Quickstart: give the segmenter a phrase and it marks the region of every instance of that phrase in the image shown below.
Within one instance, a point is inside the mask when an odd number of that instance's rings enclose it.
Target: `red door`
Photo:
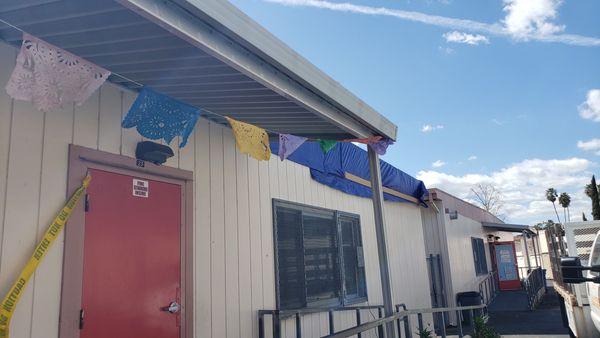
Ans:
[[[515,251],[514,242],[497,242],[493,244],[494,252],[494,261],[497,272],[497,277],[499,284],[499,288],[502,290],[517,290],[521,289],[520,277],[519,278],[517,261]]]
[[[88,189],[89,207],[85,219],[83,286],[82,302],[83,318],[80,337],[85,338],[126,338],[147,337],[180,338],[180,291],[181,269],[180,264],[181,186],[92,169],[92,181]]]

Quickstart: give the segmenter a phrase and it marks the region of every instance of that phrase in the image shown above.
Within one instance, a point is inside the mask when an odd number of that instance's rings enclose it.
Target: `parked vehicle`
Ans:
[[[578,257],[566,257],[561,260],[561,267],[564,281],[573,284],[578,284],[585,283],[585,287],[591,311],[591,320],[598,331],[600,331],[600,258],[600,232],[597,232],[592,246],[592,250],[590,254],[589,265],[583,266]]]
[[[549,248],[553,248],[551,253],[554,273],[554,288],[564,301],[564,319],[573,333],[577,337],[600,337],[600,303],[599,299],[600,291],[600,243],[598,239],[600,232],[600,222],[595,221],[566,223],[562,232],[554,229],[547,230]]]
[[[595,327],[600,331],[600,301],[599,294],[600,284],[596,281],[586,282],[586,287],[588,295],[588,299],[590,300],[591,316],[593,322]],[[595,239],[592,247],[592,251],[590,257],[590,266],[600,266],[600,232],[598,232]],[[595,271],[590,270],[587,272],[588,278],[596,279],[600,278],[600,273]]]

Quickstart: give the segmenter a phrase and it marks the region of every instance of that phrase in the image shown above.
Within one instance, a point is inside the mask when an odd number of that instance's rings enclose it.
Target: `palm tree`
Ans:
[[[548,188],[546,191],[546,196],[547,200],[551,202],[553,205],[559,224],[560,222],[560,218],[557,211],[555,203],[557,199],[558,195],[556,189],[552,188]]]
[[[586,189],[586,194],[591,198],[592,202],[592,215],[594,220],[600,220],[600,201],[599,190],[598,192],[595,176],[592,176],[592,178],[591,182],[589,186],[591,186],[590,188]]]
[[[570,215],[569,208],[571,201],[570,195],[564,192],[563,191],[558,198],[559,204],[563,207],[563,211],[565,222],[569,222],[570,220]]]

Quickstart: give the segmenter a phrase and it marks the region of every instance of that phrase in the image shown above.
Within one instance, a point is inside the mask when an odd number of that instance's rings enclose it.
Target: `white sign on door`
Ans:
[[[136,179],[134,177],[133,182],[133,190],[132,192],[133,196],[138,197],[148,198],[149,196],[149,183],[148,181]]]

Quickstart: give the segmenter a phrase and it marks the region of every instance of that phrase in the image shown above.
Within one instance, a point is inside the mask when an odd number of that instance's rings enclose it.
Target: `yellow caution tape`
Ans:
[[[31,257],[19,276],[10,289],[8,293],[4,298],[1,304],[0,313],[0,338],[8,338],[10,321],[16,306],[31,276],[45,256],[49,248],[58,237],[68,219],[81,196],[83,195],[91,180],[89,173],[84,179],[82,185],[75,192],[48,228],[43,237],[36,247]]]

